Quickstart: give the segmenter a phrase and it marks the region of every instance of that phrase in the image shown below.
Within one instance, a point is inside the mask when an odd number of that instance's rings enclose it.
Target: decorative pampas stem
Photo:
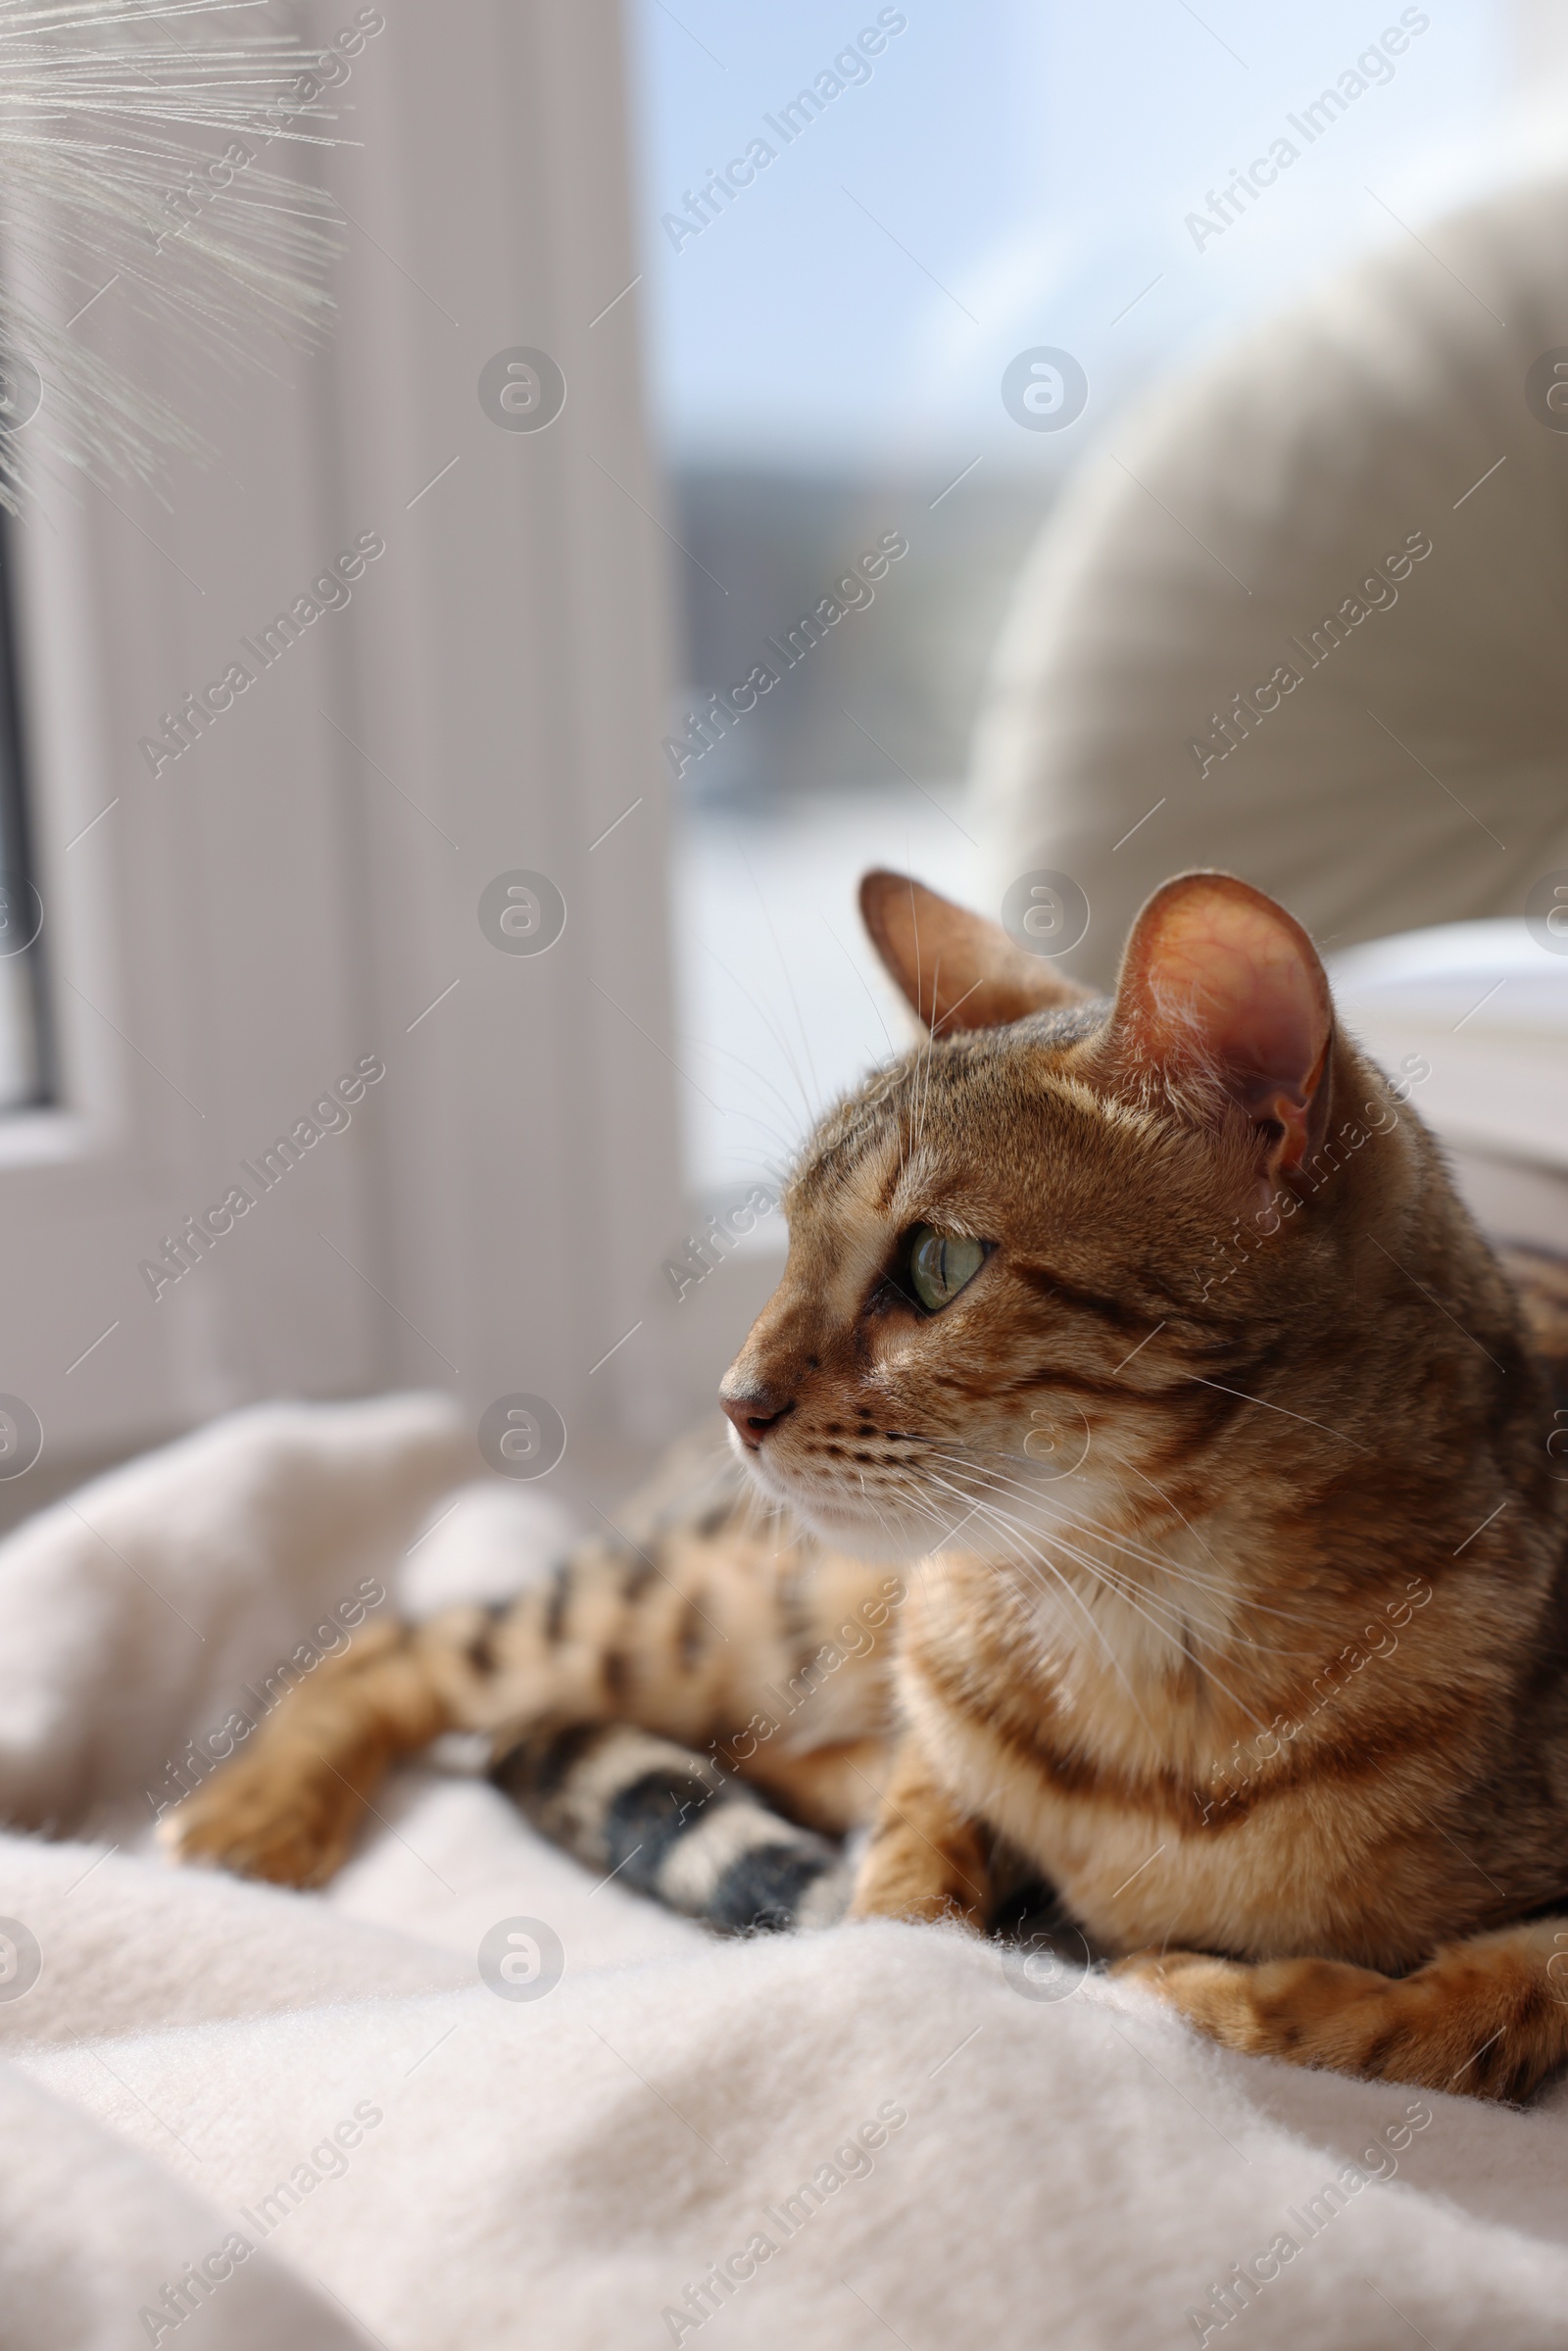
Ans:
[[[330,73],[293,33],[269,31],[270,0],[0,0],[0,505],[17,510],[24,442],[38,436],[69,463],[147,479],[171,451],[200,449],[200,435],[165,402],[142,391],[84,343],[79,322],[101,297],[132,304],[189,350],[250,358],[267,329],[309,343],[322,334],[332,306],[323,285],[335,215],[323,193],[267,167],[282,148],[333,144],[332,83],[347,76],[339,58]]]

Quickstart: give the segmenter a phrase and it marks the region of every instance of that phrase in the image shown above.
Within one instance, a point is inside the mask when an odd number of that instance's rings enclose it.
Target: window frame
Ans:
[[[59,466],[17,535],[17,650],[58,1050],[53,1100],[0,1123],[0,1226],[11,1235],[0,1384],[34,1406],[57,1458],[126,1448],[262,1396],[445,1387],[475,1411],[514,1389],[550,1396],[581,1447],[662,1436],[689,1400],[661,1371],[682,1347],[659,1308],[660,1264],[682,1222],[660,746],[670,669],[660,499],[644,437],[620,22],[613,1],[495,0],[466,13],[461,42],[436,0],[409,0],[355,63],[340,147],[320,160],[348,220],[331,345],[223,385],[122,305],[99,302],[80,330],[219,444],[213,467],[173,461],[158,485],[92,487]],[[324,615],[279,678],[155,777],[134,749],[162,706],[222,668],[220,652],[368,525],[388,547],[349,610]],[[387,1079],[282,1191],[155,1301],[136,1266],[358,1053],[385,1058]],[[567,374],[567,409],[545,433],[498,432],[475,393],[483,361],[516,342],[550,349]],[[484,882],[521,866],[549,871],[566,896],[567,930],[545,956],[498,955],[475,918]],[[310,38],[326,38],[344,12],[313,6]]]

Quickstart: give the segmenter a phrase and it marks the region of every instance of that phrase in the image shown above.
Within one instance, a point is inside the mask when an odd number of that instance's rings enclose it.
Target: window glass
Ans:
[[[1459,0],[1440,11],[1331,1],[1309,11],[1143,0],[1112,12],[1021,0],[882,8],[834,1],[634,0],[632,40],[645,303],[655,432],[668,470],[668,556],[682,622],[682,673],[663,758],[678,790],[674,887],[689,1174],[699,1194],[730,1188],[797,1136],[808,1111],[887,1049],[884,988],[858,937],[852,884],[866,863],[906,865],[960,896],[979,870],[961,781],[985,662],[1021,560],[1064,479],[1159,375],[1280,308],[1355,255],[1413,233],[1438,213],[1552,158],[1565,36],[1547,9]],[[1297,152],[1246,206],[1225,191],[1282,139]]]

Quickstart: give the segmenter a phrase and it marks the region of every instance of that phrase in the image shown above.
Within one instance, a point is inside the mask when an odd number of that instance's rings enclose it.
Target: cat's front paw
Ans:
[[[182,1863],[225,1868],[235,1874],[303,1889],[327,1883],[348,1856],[364,1808],[362,1796],[346,1782],[321,1769],[314,1773],[280,1768],[277,1759],[258,1755],[226,1764],[160,1823],[157,1837],[172,1858]]]
[[[1204,2035],[1233,2050],[1363,2075],[1382,2070],[1370,2063],[1373,2025],[1381,2023],[1380,2006],[1393,1984],[1374,1971],[1321,1958],[1248,1963],[1186,1950],[1150,1951],[1114,1962],[1111,1977],[1144,1984]],[[1409,2073],[1391,2069],[1390,2079],[1410,2079]]]
[[[1256,2044],[1249,2037],[1258,2022],[1250,1992],[1251,1970],[1246,1965],[1188,1950],[1150,1949],[1112,1962],[1107,1973],[1114,1979],[1141,1984],[1208,2035],[1232,2047],[1253,2048]]]
[[[984,1932],[983,1921],[972,1905],[966,1905],[951,1892],[909,1885],[887,1883],[854,1890],[846,1915],[851,1920],[889,1918],[911,1924],[943,1924],[959,1926],[978,1935]]]
[[[851,1919],[888,1918],[917,1923],[956,1923],[977,1934],[983,1932],[983,1886],[975,1882],[982,1875],[977,1863],[965,1868],[970,1855],[945,1856],[926,1837],[901,1834],[902,1825],[874,1839],[862,1857],[855,1877],[848,1914]]]

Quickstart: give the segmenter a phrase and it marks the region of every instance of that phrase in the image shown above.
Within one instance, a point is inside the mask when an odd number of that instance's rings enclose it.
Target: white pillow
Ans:
[[[1568,956],[1544,952],[1523,921],[1499,919],[1439,926],[1355,947],[1329,959],[1339,1018],[1383,1067],[1408,1085],[1410,1102],[1446,1142],[1471,1208],[1497,1238],[1531,1241],[1568,1255],[1568,1092],[1561,1079],[1568,1062]]]
[[[1194,864],[1227,867],[1278,895],[1329,950],[1397,930],[1521,909],[1532,881],[1568,861],[1568,434],[1547,428],[1526,404],[1526,369],[1568,337],[1568,183],[1549,183],[1494,201],[1393,245],[1119,421],[1049,524],[1017,593],[982,716],[974,762],[994,901],[1026,869],[1066,870],[1088,894],[1091,927],[1067,964],[1108,984],[1131,915],[1159,880]],[[1285,666],[1300,679],[1227,753],[1213,716]],[[1341,641],[1310,642],[1326,615],[1340,615]],[[1432,551],[1390,575],[1413,535]]]

